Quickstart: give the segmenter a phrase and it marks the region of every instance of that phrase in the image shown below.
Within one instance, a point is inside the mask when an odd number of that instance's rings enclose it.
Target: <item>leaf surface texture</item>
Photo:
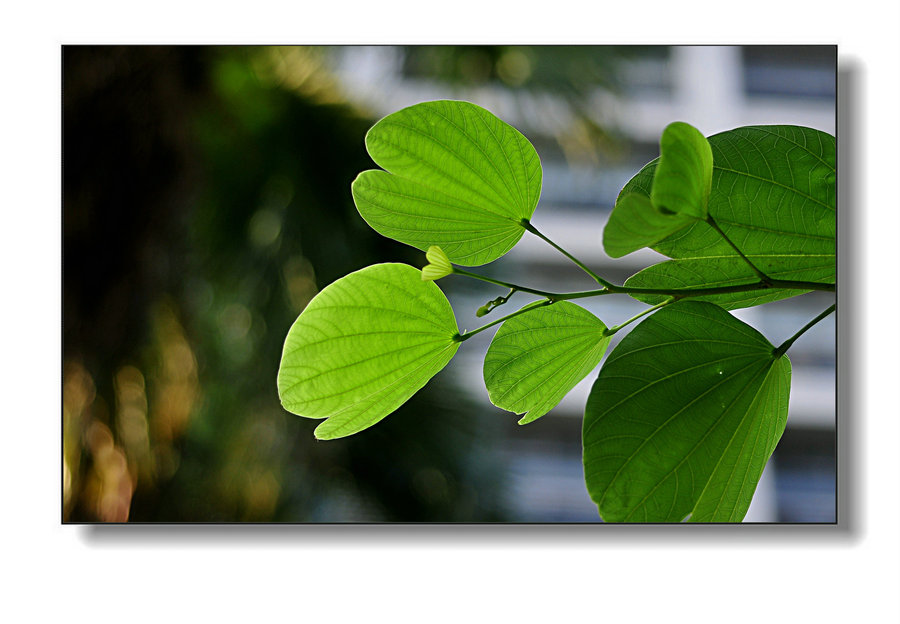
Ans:
[[[453,338],[459,331],[450,304],[434,282],[422,280],[420,271],[408,265],[388,263],[370,266],[339,279],[317,294],[298,317],[288,333],[278,375],[279,396],[285,409],[303,417],[328,419],[316,428],[315,435],[321,439],[345,437],[371,426],[399,407],[450,361],[460,344]]]
[[[572,303],[563,301],[544,307],[539,307],[504,322],[493,339],[484,360],[484,380],[491,400],[497,407],[525,415],[518,424],[527,424],[549,412],[573,387],[593,370],[603,357],[609,343],[609,337],[605,336],[606,325],[587,310]]]
[[[770,277],[778,279],[834,283],[836,271],[835,254],[836,215],[835,200],[835,141],[832,135],[809,128],[790,126],[753,126],[740,128],[709,137],[714,163],[708,210],[720,228],[757,267]],[[698,221],[672,234],[651,247],[672,259],[644,269],[626,281],[626,286],[654,288],[711,287],[755,282],[759,279],[719,234],[705,222]],[[714,295],[701,298],[730,309],[755,305],[800,294],[797,290],[776,289],[762,293]],[[621,197],[633,192],[650,196],[657,160],[646,165],[624,188]],[[662,298],[638,294],[638,299],[647,303],[658,303]]]
[[[542,175],[539,157],[530,142],[514,128],[479,106],[463,101],[441,100],[417,104],[389,115],[374,125],[366,135],[366,146],[373,160],[384,170],[363,171],[352,184],[352,194],[358,210],[370,226],[383,235],[423,250],[432,245],[439,245],[454,264],[474,266],[491,262],[511,249],[524,234],[523,219],[530,219],[539,199]]]
[[[686,300],[661,309],[635,327],[610,354],[589,394],[583,425],[584,470],[588,491],[606,522],[679,522],[690,514],[693,521],[739,521],[743,519],[764,466],[783,431],[787,412],[791,368],[787,357],[773,358],[774,347],[757,331],[714,304]]]

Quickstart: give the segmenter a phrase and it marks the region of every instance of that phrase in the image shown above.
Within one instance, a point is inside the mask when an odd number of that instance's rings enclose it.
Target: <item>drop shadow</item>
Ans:
[[[398,548],[457,546],[461,544],[519,548],[540,545],[567,546],[620,545],[625,541],[646,544],[682,546],[686,544],[713,548],[724,544],[757,547],[762,542],[791,544],[832,544],[849,534],[839,524],[832,524],[650,525],[607,525],[599,524],[539,524],[458,525],[387,524],[307,525],[92,525],[78,528],[85,544],[94,547],[145,546],[200,547],[277,545],[310,548],[332,548],[336,546],[389,546]]]
[[[861,109],[859,99],[862,65],[855,60],[839,62],[838,72],[837,143],[838,177],[837,181],[838,229],[837,246],[838,272],[836,332],[837,346],[837,476],[838,526],[855,540],[861,537],[860,509],[863,502],[859,499],[862,488],[861,459],[863,455],[861,444],[862,411],[860,407],[862,374],[865,368],[859,333],[862,321],[862,295],[859,285],[865,283],[861,258],[864,246],[861,223],[865,215],[859,182],[860,161],[862,154],[859,143]]]

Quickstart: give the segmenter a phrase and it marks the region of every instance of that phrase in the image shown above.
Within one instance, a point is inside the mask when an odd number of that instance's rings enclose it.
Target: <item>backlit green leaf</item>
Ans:
[[[422,270],[422,279],[428,281],[434,281],[453,273],[453,268],[446,254],[437,246],[432,246],[427,249],[426,256],[428,263]]]
[[[708,137],[714,158],[712,185],[708,205],[709,213],[727,236],[765,273],[772,278],[835,283],[835,141],[832,135],[809,128],[790,126],[755,126],[739,128]],[[697,221],[651,247],[673,259],[650,267],[632,277],[625,285],[658,288],[697,287],[749,283],[759,281],[747,264],[736,260],[737,254],[717,232],[705,222]],[[800,294],[795,290],[770,290],[764,294],[712,296],[703,299],[731,308],[744,307]],[[657,160],[644,167],[625,187],[620,197],[634,192],[650,196]],[[636,296],[647,303],[656,303],[661,299],[653,296]]]
[[[371,227],[383,235],[423,250],[432,245],[440,246],[452,262],[464,266],[474,266],[491,262],[511,249],[524,234],[522,219],[530,219],[539,200],[542,173],[539,157],[531,144],[521,133],[486,110],[468,102],[443,100],[417,104],[387,116],[372,127],[366,137],[366,146],[373,160],[383,169],[362,172],[352,184],[352,194],[359,212]]]
[[[524,415],[518,424],[528,424],[554,408],[572,388],[595,368],[602,358],[609,343],[605,324],[588,311],[572,303],[563,301],[544,307],[539,307],[504,322],[492,341],[484,360],[484,379],[491,401],[500,408]]]
[[[663,213],[654,208],[649,198],[641,193],[631,193],[619,197],[603,232],[603,248],[610,257],[618,258],[637,250],[654,244],[690,224],[694,219],[683,215]]]
[[[651,177],[649,194],[638,188],[637,192],[623,193],[619,196],[604,231],[603,242],[606,253],[615,258],[655,244],[699,219],[705,219],[712,176],[712,154],[708,142],[698,130],[683,122],[675,122],[665,128],[660,141],[660,155]]]
[[[294,323],[286,338],[278,379],[279,396],[285,409],[303,417],[328,419],[316,428],[315,434],[318,439],[340,438],[370,427],[399,407],[450,361],[460,344],[454,338],[459,331],[450,304],[439,288],[432,281],[423,281],[419,270],[407,265],[390,263],[370,266],[350,274],[329,285],[313,298]]]
[[[704,220],[707,215],[707,205],[712,179],[713,155],[708,141],[697,129],[683,122],[676,122],[667,126],[663,131],[660,142],[660,155],[654,177],[650,196],[653,206],[663,213],[669,212]]]
[[[785,428],[791,369],[786,356],[773,357],[774,347],[757,331],[713,304],[686,300],[661,309],[635,327],[610,354],[590,392],[583,425],[584,465],[587,487],[604,520],[616,522],[679,522],[690,514],[693,521],[739,521],[743,519],[764,466]]]

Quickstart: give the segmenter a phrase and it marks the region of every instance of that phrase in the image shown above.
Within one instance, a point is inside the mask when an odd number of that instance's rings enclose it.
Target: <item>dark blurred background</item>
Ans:
[[[619,187],[644,163],[656,156],[659,131],[676,118],[692,122],[707,134],[747,123],[801,123],[834,133],[834,47],[575,47],[571,46],[129,47],[63,47],[63,521],[216,522],[407,522],[590,521],[598,518],[581,482],[579,409],[593,376],[558,409],[526,428],[489,403],[482,385],[477,348],[440,374],[398,411],[364,433],[337,441],[317,442],[311,434],[317,423],[284,412],[274,384],[284,338],[293,320],[319,289],[353,270],[387,260],[422,266],[423,253],[379,236],[361,220],[351,200],[350,183],[359,172],[373,166],[364,149],[364,134],[374,121],[395,109],[426,99],[457,98],[479,102],[527,134],[543,158],[545,185],[535,223],[569,249],[601,268],[604,275],[620,281],[641,267],[609,263],[599,246],[600,231]],[[814,377],[794,393],[809,396],[773,461],[774,476],[763,480],[757,519],[772,521],[831,521],[834,515],[833,324],[818,328],[824,347],[793,355],[795,375]],[[576,289],[591,285],[532,240],[493,267],[499,274]],[[770,306],[775,313],[745,317],[775,343],[825,307],[814,297]],[[475,308],[502,293],[446,280],[462,327],[475,328]],[[641,305],[625,301],[599,315],[611,325],[632,315]]]

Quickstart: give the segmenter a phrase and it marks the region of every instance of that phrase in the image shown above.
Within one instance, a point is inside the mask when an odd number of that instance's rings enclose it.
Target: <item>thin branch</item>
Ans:
[[[821,313],[773,351],[773,358],[776,359],[785,353],[790,346],[803,334],[816,324],[836,310],[836,304],[833,304]]]
[[[544,300],[530,303],[517,311],[507,315],[472,331],[468,331],[461,334],[457,333],[453,339],[457,342],[462,342],[483,331],[502,322],[531,310],[553,304],[556,302],[546,299]]]
[[[670,297],[670,298],[643,311],[620,324],[610,328],[608,328],[603,332],[607,336],[611,336],[623,328],[635,321],[661,308],[670,305],[679,299],[676,297]]]
[[[600,277],[591,270],[583,263],[543,234],[532,225],[528,219],[521,219],[522,226],[529,232],[540,238],[559,251],[600,284],[604,286],[610,286],[610,283]]]
[[[691,288],[645,288],[621,286],[610,284],[603,289],[568,293],[556,293],[530,288],[491,278],[454,267],[454,273],[500,286],[544,297],[552,301],[559,301],[614,294],[645,295],[655,295],[670,296],[679,298],[737,293],[776,289],[835,292],[835,284],[790,280],[770,279],[751,283],[726,286]]]

